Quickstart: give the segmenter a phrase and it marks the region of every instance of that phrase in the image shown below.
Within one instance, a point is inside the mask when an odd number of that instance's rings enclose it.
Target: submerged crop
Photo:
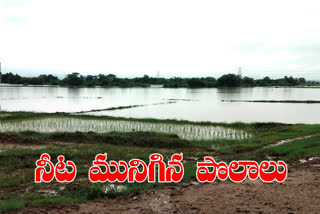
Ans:
[[[243,130],[228,128],[220,126],[215,126],[209,125],[205,126],[201,125],[160,123],[119,120],[111,120],[85,119],[66,117],[57,117],[55,118],[52,117],[48,118],[41,118],[35,119],[0,121],[0,132],[18,132],[25,131],[48,132],[90,132],[103,133],[115,131],[116,132],[124,132],[143,131],[158,132],[178,135],[180,138],[190,140],[200,140],[223,139],[233,139],[238,140],[250,138],[251,134]]]

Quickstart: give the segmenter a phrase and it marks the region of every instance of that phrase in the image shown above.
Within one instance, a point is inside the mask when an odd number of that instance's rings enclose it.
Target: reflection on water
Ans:
[[[295,123],[320,123],[319,104],[264,103],[237,103],[221,102],[221,100],[314,100],[320,100],[320,89],[316,88],[251,88],[191,89],[183,88],[177,89],[155,88],[73,88],[49,87],[0,87],[0,101],[1,109],[11,111],[21,110],[26,111],[55,112],[75,112],[86,111],[94,109],[104,109],[113,107],[135,105],[147,105],[142,107],[110,111],[96,112],[91,114],[144,118],[155,118],[178,119],[198,121],[229,122],[239,121],[246,122],[272,122]],[[149,104],[162,102],[166,99],[177,99],[176,103],[168,105],[160,105],[150,106]]]

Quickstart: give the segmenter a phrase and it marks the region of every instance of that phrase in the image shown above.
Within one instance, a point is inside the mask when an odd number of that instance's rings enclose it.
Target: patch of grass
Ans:
[[[28,183],[33,179],[34,173],[32,170],[24,169],[14,173],[17,173],[12,175],[9,174],[9,175],[5,173],[1,173],[0,180],[0,188],[8,187],[19,186]]]
[[[4,200],[0,202],[0,212],[7,212],[7,211],[23,209],[25,206],[24,201],[20,200]]]
[[[103,198],[107,195],[103,192],[103,184],[99,183],[95,183],[97,184],[92,184],[89,191],[87,192],[86,197],[87,200],[93,200],[99,198]]]
[[[99,134],[91,132],[87,133],[75,132],[77,133],[59,133],[47,134],[47,138],[65,142],[70,142],[89,143],[93,142],[103,144],[123,145],[132,146],[150,147],[165,148],[178,148],[189,147],[189,143],[185,140],[180,139],[177,135],[161,133],[151,132],[144,132],[138,131],[140,132],[112,132]]]
[[[232,141],[225,143],[227,141],[223,141],[220,143],[216,143],[220,141],[215,141],[215,145],[218,147],[216,151],[223,155],[232,155],[230,154],[236,155],[242,153],[254,152],[267,145],[272,144],[285,139],[290,139],[298,137],[312,135],[320,133],[320,125],[318,124],[307,125],[305,124],[292,125],[288,124],[268,123],[258,123],[254,125],[254,131],[255,133],[252,138],[241,140],[233,143]]]
[[[279,159],[288,160],[290,160],[301,157],[318,156],[320,155],[320,136],[317,136],[309,138],[290,142],[280,145],[271,147],[263,149],[261,152],[269,154],[269,155],[279,157]]]

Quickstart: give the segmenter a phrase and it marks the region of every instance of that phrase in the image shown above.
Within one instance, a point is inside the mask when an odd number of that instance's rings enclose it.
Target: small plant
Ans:
[[[93,184],[90,189],[90,190],[87,194],[87,199],[89,200],[93,200],[99,198],[115,198],[117,194],[127,189],[126,188],[125,186],[117,186],[113,184],[101,185],[103,184]]]
[[[103,190],[103,189],[100,184],[93,184],[90,189],[88,193],[87,194],[87,200],[93,200],[99,198],[103,198],[105,194]]]
[[[25,206],[23,201],[19,200],[7,200],[5,201],[1,201],[0,206],[0,212],[4,212],[12,210],[18,210],[24,208],[24,206]]]

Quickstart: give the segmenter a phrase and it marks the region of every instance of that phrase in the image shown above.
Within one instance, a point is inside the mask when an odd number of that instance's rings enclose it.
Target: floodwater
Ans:
[[[223,102],[220,100],[320,100],[320,88],[289,88],[259,87],[253,88],[195,89],[179,88],[181,89],[153,88],[75,88],[49,87],[29,87],[7,86],[0,87],[0,105],[2,110],[11,111],[63,112],[73,112],[88,111],[94,109],[104,109],[113,107],[135,105],[146,105],[141,107],[123,109],[110,111],[101,111],[89,113],[95,115],[104,115],[139,118],[151,118],[189,120],[194,121],[229,122],[241,121],[242,122],[271,122],[294,123],[320,123],[320,104],[288,103],[257,103],[235,102]]]

